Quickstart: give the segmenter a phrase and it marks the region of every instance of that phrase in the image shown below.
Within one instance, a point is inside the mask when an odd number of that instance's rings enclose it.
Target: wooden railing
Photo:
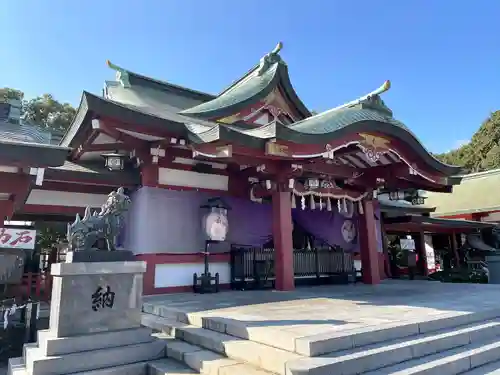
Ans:
[[[322,249],[294,249],[293,254],[295,284],[311,284],[316,285],[330,283],[347,283],[355,280],[356,275],[352,253],[346,253],[338,249],[334,250],[326,248]],[[274,262],[275,250],[271,248],[263,248],[240,245],[232,245],[231,250],[231,288],[236,289],[258,289],[274,287]]]

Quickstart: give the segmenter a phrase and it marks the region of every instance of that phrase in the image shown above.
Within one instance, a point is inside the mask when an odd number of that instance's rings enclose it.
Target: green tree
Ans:
[[[36,243],[39,250],[43,250],[50,249],[53,245],[65,240],[66,238],[66,223],[52,222],[36,222],[37,235],[37,239]]]
[[[466,170],[470,172],[478,172],[496,168],[500,168],[500,111],[495,111],[487,118],[473,136],[469,143],[455,150],[446,153],[434,155],[436,158],[448,164],[462,166]]]
[[[21,100],[24,98],[24,93],[21,91],[16,89],[4,87],[5,88],[0,88],[0,102],[5,101],[12,99],[16,99]]]
[[[12,99],[17,99],[22,100],[22,118],[34,125],[37,125],[49,131],[59,133],[65,133],[72,121],[76,113],[75,108],[68,103],[62,103],[57,100],[50,94],[44,94],[38,97],[28,100],[24,100],[24,91],[5,87],[0,89],[0,102]]]
[[[40,126],[54,132],[63,133],[68,129],[76,113],[76,109],[68,103],[62,103],[58,101],[50,94],[42,94],[44,95],[23,102],[23,115],[24,119]]]

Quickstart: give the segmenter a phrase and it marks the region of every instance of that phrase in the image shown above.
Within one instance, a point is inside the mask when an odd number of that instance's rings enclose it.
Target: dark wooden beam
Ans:
[[[82,156],[86,149],[87,148],[91,145],[101,132],[97,129],[93,129],[93,127],[90,131],[89,135],[81,145],[73,150],[70,155],[71,160],[77,160]]]
[[[96,144],[92,144],[84,148],[83,152],[112,152],[116,150],[130,150],[130,151],[134,148],[133,146],[123,142],[114,142],[116,143]]]

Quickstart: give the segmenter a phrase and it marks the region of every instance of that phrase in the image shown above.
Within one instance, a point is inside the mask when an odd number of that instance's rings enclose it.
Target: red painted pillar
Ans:
[[[9,199],[9,200],[0,201],[0,218],[2,226],[3,226],[3,221],[5,220],[9,220],[12,218],[14,211],[14,203],[13,201]]]
[[[272,194],[273,237],[275,250],[275,276],[276,278],[275,289],[285,291],[292,290],[295,288],[294,281],[293,251],[292,231],[293,229],[291,214],[291,197],[290,192],[277,191]]]
[[[362,271],[362,281],[366,284],[379,284],[381,280],[379,264],[379,256],[377,250],[376,223],[374,215],[374,201],[370,200],[366,200],[363,202],[364,210],[364,214],[360,215],[359,226],[359,231],[360,251]]]
[[[157,164],[154,164],[150,162],[142,164],[141,167],[141,178],[142,186],[155,187],[157,187],[159,182],[158,180],[159,174],[159,168]]]

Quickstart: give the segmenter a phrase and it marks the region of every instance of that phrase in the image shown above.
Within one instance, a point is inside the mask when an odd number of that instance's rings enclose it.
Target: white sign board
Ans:
[[[436,269],[435,253],[432,244],[432,237],[428,235],[424,235],[425,243],[426,257],[427,267],[429,271],[435,271]]]
[[[0,228],[0,248],[7,248],[26,249],[30,250],[34,249],[35,245],[36,235],[36,230],[20,228]]]
[[[407,250],[414,251],[415,249],[415,241],[412,239],[400,239],[400,245],[402,250]]]

